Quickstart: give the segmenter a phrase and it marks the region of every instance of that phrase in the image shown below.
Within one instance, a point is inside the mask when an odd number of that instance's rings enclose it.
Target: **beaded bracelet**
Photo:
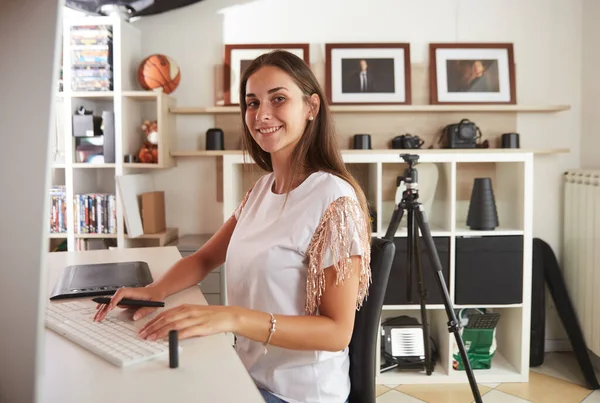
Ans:
[[[276,322],[277,322],[272,313],[269,313],[271,320],[270,318],[271,327],[269,330],[269,335],[265,343],[263,344],[264,348],[264,354],[268,353],[267,352],[267,348],[266,347],[269,343],[271,339],[273,334],[276,330]]]

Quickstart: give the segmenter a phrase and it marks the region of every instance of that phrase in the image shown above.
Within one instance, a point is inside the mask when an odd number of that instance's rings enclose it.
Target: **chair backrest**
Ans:
[[[380,316],[389,276],[395,253],[395,246],[392,241],[380,238],[372,238],[371,249],[371,270],[372,280],[368,295],[361,308],[356,314],[353,332],[349,347],[351,392],[349,398],[349,403],[376,403],[375,378],[378,372],[376,368],[377,340],[379,329]]]

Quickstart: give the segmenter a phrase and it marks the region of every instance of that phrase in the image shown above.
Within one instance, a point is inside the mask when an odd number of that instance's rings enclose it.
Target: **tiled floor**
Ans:
[[[572,353],[548,353],[544,360],[544,364],[535,368],[531,368],[529,382],[522,383],[484,384],[478,386],[484,403],[600,403],[600,390],[592,391],[584,387],[585,383],[577,362]],[[470,403],[474,401],[469,384],[463,384],[389,385],[378,385],[378,393],[377,403]],[[600,372],[596,376],[600,381]]]

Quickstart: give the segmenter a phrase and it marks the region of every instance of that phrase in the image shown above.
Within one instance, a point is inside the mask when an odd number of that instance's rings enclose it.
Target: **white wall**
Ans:
[[[58,65],[57,38],[58,4],[63,1],[51,0],[44,1],[23,0],[2,2],[0,16],[0,47],[3,55],[11,55],[0,63],[0,83],[2,102],[0,113],[2,147],[0,147],[0,186],[2,197],[0,204],[0,355],[0,402],[38,402],[41,371],[43,311],[46,301],[42,298],[41,284],[45,284],[43,251],[48,249],[47,224],[49,209],[46,203],[50,172],[48,168],[50,119],[52,100],[57,89]]]
[[[166,53],[179,62],[182,72],[182,82],[174,94],[179,106],[213,106],[214,68],[222,63],[224,43],[260,43],[307,42],[311,44],[311,63],[318,78],[324,78],[324,42],[410,42],[412,63],[428,64],[428,42],[514,42],[518,102],[525,104],[570,104],[572,110],[549,115],[521,114],[517,120],[523,148],[569,148],[569,154],[536,157],[535,182],[534,236],[544,238],[559,255],[560,249],[562,190],[560,181],[563,170],[579,166],[580,157],[582,65],[582,0],[430,0],[416,2],[412,0],[372,0],[368,3],[358,0],[288,0],[222,1],[207,0],[166,14],[141,19],[134,24],[142,31],[142,54]],[[216,162],[211,159],[179,159],[177,169],[157,174],[158,182],[167,192],[167,225],[179,227],[180,234],[215,231],[222,221],[221,206],[214,198]],[[212,117],[177,117],[178,134],[175,149],[196,149],[206,130],[214,124]],[[564,339],[565,335],[557,321],[553,309],[550,313],[546,339]]]
[[[582,72],[584,84],[582,94],[582,131],[581,166],[584,168],[591,168],[600,169],[600,81],[598,78],[598,66],[600,66],[600,25],[597,23],[600,18],[600,2],[596,0],[583,0],[583,61]]]

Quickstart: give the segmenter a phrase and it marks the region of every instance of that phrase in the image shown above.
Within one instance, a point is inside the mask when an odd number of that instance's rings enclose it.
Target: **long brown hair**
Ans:
[[[313,121],[309,121],[304,132],[291,155],[291,166],[288,183],[287,194],[299,173],[308,172],[324,171],[337,176],[348,182],[354,189],[365,219],[365,229],[371,233],[369,208],[365,194],[357,181],[347,169],[343,161],[338,145],[332,116],[324,93],[312,71],[303,59],[290,52],[281,50],[275,50],[257,57],[243,73],[240,85],[240,103],[244,132],[242,136],[242,146],[250,155],[259,167],[268,172],[273,172],[271,157],[269,153],[262,150],[253,138],[245,122],[245,116],[247,108],[245,103],[246,93],[246,85],[249,77],[262,67],[267,66],[272,66],[280,69],[289,75],[302,91],[305,100],[308,104],[312,94],[317,94],[320,100],[319,110]]]

